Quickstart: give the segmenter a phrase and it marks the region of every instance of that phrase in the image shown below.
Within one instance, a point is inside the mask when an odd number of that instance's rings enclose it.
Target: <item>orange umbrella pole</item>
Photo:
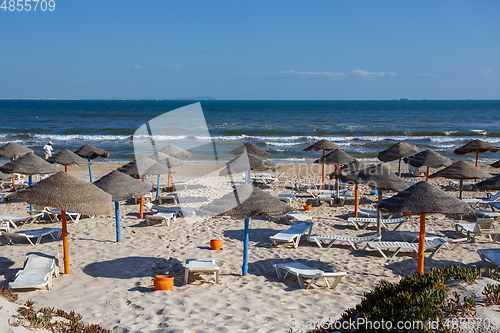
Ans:
[[[419,240],[418,257],[418,261],[417,270],[418,274],[423,274],[424,272],[424,255],[425,235],[425,214],[421,214],[420,217],[420,223]]]
[[[170,191],[171,189],[171,174],[169,171],[168,176],[168,181],[167,190]]]
[[[64,210],[61,210],[62,228],[63,245],[64,259],[63,257],[64,265],[64,274],[70,274],[69,261],[68,239],[67,226],[66,218],[66,214]]]
[[[144,199],[142,195],[140,198],[140,219],[143,219],[143,209]],[[141,181],[144,182],[144,176],[141,176]]]
[[[322,167],[322,189],[325,189],[325,164],[323,160]],[[325,155],[325,149],[323,149],[323,158]]]
[[[65,163],[65,172],[67,172],[67,165]]]
[[[426,179],[427,183],[429,180],[429,166],[427,166]]]
[[[12,173],[13,176],[12,181],[13,186],[13,190],[16,191],[15,179],[15,175],[16,174]],[[14,158],[12,157],[11,156],[10,161],[13,161]]]
[[[476,149],[476,162],[475,166],[478,167],[478,149]],[[475,183],[476,182],[479,180],[475,179]]]
[[[358,184],[355,184],[355,202],[354,213],[354,217],[357,218],[358,216],[359,197],[358,194]]]

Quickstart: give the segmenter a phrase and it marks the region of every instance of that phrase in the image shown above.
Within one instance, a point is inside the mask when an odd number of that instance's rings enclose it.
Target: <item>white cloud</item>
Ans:
[[[350,73],[353,77],[357,78],[366,79],[373,79],[377,77],[384,77],[386,76],[395,77],[398,75],[394,72],[388,72],[388,73],[380,71],[378,72],[370,72],[363,70],[357,69],[359,70],[351,70]]]
[[[182,67],[178,65],[172,66],[167,65],[166,68],[167,70],[172,71],[181,71],[182,69]]]
[[[142,70],[143,68],[143,67],[138,65],[134,65],[134,68],[138,70]]]
[[[306,72],[300,71],[291,70],[287,71],[282,71],[277,74],[283,75],[287,75],[287,74],[291,75],[310,76],[318,76],[337,77],[343,77],[347,75],[345,73],[337,72],[339,73],[333,72]]]
[[[430,77],[434,79],[438,79],[446,77],[445,76],[433,74],[427,73],[417,73],[419,74],[415,74],[415,76],[420,77]]]

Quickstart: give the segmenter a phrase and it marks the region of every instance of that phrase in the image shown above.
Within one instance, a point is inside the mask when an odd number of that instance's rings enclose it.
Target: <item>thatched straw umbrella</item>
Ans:
[[[246,143],[230,151],[229,153],[235,155],[240,155],[244,153],[245,152],[253,154],[258,156],[262,156],[269,155],[270,153],[260,148],[254,144],[249,142]]]
[[[491,167],[496,168],[500,168],[500,160],[490,165]]]
[[[409,188],[405,181],[395,175],[390,169],[390,168],[382,164],[377,165],[374,165],[367,168],[361,169],[349,174],[340,176],[341,180],[345,182],[349,182],[357,184],[365,184],[378,190],[378,202],[382,202],[382,190],[390,190],[399,192]],[[381,233],[381,214],[378,210],[377,219],[377,232]]]
[[[493,152],[497,152],[500,151],[500,148],[491,145],[481,140],[477,139],[472,141],[461,147],[454,150],[454,154],[461,155],[463,155],[472,152],[476,152],[476,162],[475,166],[478,167],[478,157],[479,153],[483,153],[487,151]]]
[[[89,162],[76,154],[66,149],[60,150],[57,154],[53,155],[47,159],[47,162],[54,164],[60,164],[65,166],[65,172],[67,172],[67,165],[77,164],[78,165],[82,166],[89,165]]]
[[[247,184],[236,186],[234,191],[196,210],[197,215],[225,215],[237,218],[244,218],[245,220],[243,259],[242,274],[246,275],[248,271],[248,254],[249,232],[249,221],[251,217],[262,215],[272,218],[277,218],[282,216],[294,209],[270,194],[260,189]],[[240,200],[240,198],[248,198],[245,200]]]
[[[219,176],[225,176],[237,173],[246,172],[246,183],[249,183],[250,177],[248,170],[261,171],[265,171],[270,169],[275,170],[277,167],[277,165],[268,160],[262,158],[258,156],[251,153],[243,154],[234,158],[226,163],[226,167],[219,172]]]
[[[398,176],[401,177],[401,158],[408,157],[414,155],[422,151],[422,149],[410,144],[403,142],[398,142],[398,143],[379,153],[378,155],[378,159],[384,162],[399,160]]]
[[[127,175],[119,171],[115,170],[96,181],[94,184],[105,192],[110,194],[115,204],[116,235],[116,240],[118,243],[121,239],[120,218],[119,201],[128,199],[134,197],[142,196],[150,191],[150,186]]]
[[[329,151],[336,150],[336,149],[343,150],[343,148],[342,148],[336,144],[328,140],[324,139],[323,139],[319,141],[318,141],[312,145],[304,149],[304,151],[323,151],[323,158],[325,155],[325,151]],[[322,187],[324,190],[325,184],[325,164],[326,163],[322,162]]]
[[[157,175],[169,173],[169,169],[163,165],[145,156],[142,156],[128,163],[129,164],[124,165],[117,169],[117,170],[129,175],[134,176],[139,176],[144,183],[144,176],[149,175]],[[144,199],[141,195],[140,202],[140,218],[143,219],[143,207]]]
[[[183,158],[185,157],[190,158],[192,154],[188,151],[170,144],[157,151],[177,158]]]
[[[424,269],[424,255],[425,233],[425,214],[437,213],[450,214],[462,214],[471,213],[473,210],[470,205],[443,191],[437,187],[427,182],[423,181],[414,185],[390,198],[384,200],[378,205],[378,209],[392,213],[405,212],[414,215],[420,214],[419,250],[418,248],[418,273],[423,275]]]
[[[411,156],[403,158],[405,162],[417,168],[423,166],[427,166],[426,175],[426,181],[428,181],[429,175],[429,169],[430,167],[434,168],[438,168],[443,166],[447,166],[453,163],[452,160],[433,151],[429,149],[426,150]]]
[[[65,211],[71,211],[82,214],[89,215],[105,215],[110,214],[112,210],[111,195],[103,191],[92,184],[79,180],[79,179],[64,172],[59,172],[25,189],[16,192],[6,197],[6,202],[23,201],[35,205],[52,207],[61,209],[63,245],[64,253],[64,262],[65,274],[69,274],[69,258],[66,216]]]
[[[350,155],[346,153],[340,149],[335,149],[326,155],[314,161],[314,163],[332,164],[336,165],[335,170],[340,170],[341,165],[345,165],[355,161],[355,159]],[[340,187],[340,183],[337,178],[336,182],[337,198],[339,195]]]
[[[30,149],[18,144],[13,142],[10,142],[0,147],[0,157],[7,157],[11,159],[11,160],[17,156],[21,156],[27,153],[33,153],[33,150]]]
[[[23,155],[20,157],[10,162],[5,164],[0,167],[0,171],[3,172],[16,173],[28,175],[28,186],[32,186],[32,175],[43,174],[49,174],[58,172],[59,170],[57,167],[49,163],[43,159],[31,152]],[[30,205],[30,211],[34,210],[33,209],[32,205]]]
[[[480,190],[482,191],[489,190],[500,190],[500,175],[498,175],[491,178],[482,181],[475,184],[474,186]]]
[[[459,188],[460,186],[460,191],[459,198],[462,199],[463,179],[483,179],[491,177],[489,174],[482,170],[462,160],[461,160],[431,175],[430,178],[441,177],[452,179],[459,179],[460,181]]]
[[[89,160],[99,157],[106,158],[110,156],[110,153],[100,148],[87,144],[78,149],[75,153],[76,154],[84,158],[87,158],[89,163],[89,173],[90,181],[92,184],[93,180],[92,178],[91,161]]]
[[[338,182],[341,175],[346,175],[358,171],[356,170],[364,169],[369,167],[369,164],[364,163],[357,160],[354,161],[344,166],[341,170],[337,170],[334,172],[330,174],[330,179],[337,178]],[[359,184],[355,183],[354,188],[355,196],[355,200],[354,217],[358,217],[359,197],[359,190],[358,185]]]
[[[164,153],[160,152],[156,152],[149,156],[150,159],[154,160],[163,165],[167,167],[169,171],[168,173],[168,177],[167,190],[170,191],[171,187],[171,175],[173,172],[171,169],[182,164],[182,161],[174,157]],[[160,182],[160,175],[158,175],[157,180],[157,193],[156,198],[158,201]]]

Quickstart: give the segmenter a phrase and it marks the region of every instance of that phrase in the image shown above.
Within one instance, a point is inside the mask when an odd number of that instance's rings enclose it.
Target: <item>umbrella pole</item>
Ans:
[[[68,237],[67,228],[66,214],[64,210],[61,210],[62,228],[63,247],[64,259],[63,257],[64,265],[64,274],[70,274],[69,263]]]
[[[424,272],[424,255],[425,235],[425,214],[421,214],[420,217],[420,223],[419,240],[418,257],[418,261],[417,270],[418,274],[423,274]]]
[[[32,184],[32,177],[30,174],[28,177],[28,186],[31,186]],[[30,211],[33,211],[33,205],[31,204],[29,205]]]
[[[168,176],[168,178],[167,191],[171,191],[171,174],[169,171]]]
[[[93,180],[91,167],[90,154],[88,157],[89,167],[89,171],[90,183],[93,183]]]
[[[323,159],[322,168],[322,189],[325,189],[325,164]],[[323,158],[325,155],[325,149],[323,149]]]
[[[143,219],[143,210],[144,198],[142,195],[140,198],[140,219]],[[141,181],[144,182],[144,176],[141,176]]]
[[[13,176],[12,181],[13,186],[13,190],[16,191],[15,179],[15,175],[16,174],[12,173]],[[14,158],[12,157],[11,156],[10,161],[13,161]]]
[[[463,197],[462,198],[463,183],[463,177],[461,177],[460,179],[459,188],[460,186],[459,198],[462,199]]]
[[[67,165],[65,163],[65,172],[67,172]]]
[[[119,202],[117,201],[115,201],[115,209],[116,227],[116,240],[118,243],[121,239],[121,232],[120,221],[120,217]]]
[[[157,187],[156,196],[156,200],[157,202],[159,198],[160,184],[160,175],[157,175]]]
[[[355,202],[354,213],[354,217],[357,218],[358,216],[359,197],[358,194],[358,184],[355,184]]]
[[[401,179],[401,157],[399,160],[398,175]]]
[[[475,166],[478,167],[478,149],[476,149],[476,162]],[[479,180],[475,179],[475,183],[476,182]]]
[[[378,208],[377,213],[377,233],[381,234],[381,225],[382,213]],[[379,204],[382,200],[382,190],[378,189],[378,202]]]
[[[243,253],[243,258],[242,275],[247,275],[248,271],[248,254],[249,234],[249,217],[245,219],[244,239],[243,246],[244,244]]]

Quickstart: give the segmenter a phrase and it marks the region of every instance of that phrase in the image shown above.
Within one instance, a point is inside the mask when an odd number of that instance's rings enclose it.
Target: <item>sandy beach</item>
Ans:
[[[295,249],[289,244],[272,245],[269,237],[288,227],[284,221],[271,221],[263,217],[251,218],[250,225],[249,274],[241,276],[243,240],[243,220],[224,217],[185,221],[180,217],[167,228],[166,224],[146,226],[145,220],[139,218],[139,207],[130,200],[121,204],[122,242],[115,242],[115,216],[83,217],[79,222],[68,224],[71,274],[54,279],[52,291],[42,290],[19,292],[18,304],[33,299],[38,307],[54,307],[82,314],[85,322],[98,324],[118,332],[284,332],[293,324],[300,329],[300,323],[313,322],[321,323],[329,319],[338,319],[343,312],[359,303],[363,293],[369,291],[382,279],[395,282],[407,274],[416,272],[416,253],[401,252],[394,258],[386,260],[376,251],[359,249],[355,251],[344,243],[325,249],[302,239],[299,247]],[[313,217],[313,234],[359,236],[375,233],[374,227],[360,232],[346,222],[348,209],[354,207],[350,202],[344,206],[316,205],[313,198],[294,189],[294,184],[299,181],[321,182],[321,165],[305,164],[281,164],[278,171],[285,171],[285,175],[269,186],[261,186],[272,194],[295,193],[294,210]],[[197,207],[203,204],[204,198],[222,195],[214,174],[200,167],[200,163],[190,162],[177,169],[173,181],[187,181],[188,187],[180,192],[187,206]],[[348,272],[335,291],[316,285],[307,290],[300,288],[295,278],[278,279],[272,264],[296,261],[326,271]],[[34,247],[24,240],[9,246],[3,236],[0,241],[0,285],[5,286],[14,279],[17,271],[22,268],[24,257],[30,251],[62,251],[62,241],[46,239]],[[498,244],[491,243],[486,236],[478,236],[475,243],[463,242],[454,252],[444,248],[431,259],[425,259],[425,271],[435,266],[446,266],[460,263],[466,265],[481,265],[476,249],[498,248]],[[190,276],[189,283],[184,283],[184,260],[193,258],[214,258],[221,269],[220,284],[215,284],[213,275]],[[454,225],[460,218],[436,214],[427,216],[426,231],[456,239]],[[154,275],[171,275],[175,277],[173,290],[169,291],[155,291],[153,285]],[[28,209],[27,203],[0,204],[0,215],[24,215]],[[360,186],[360,207],[374,209],[377,198],[367,186]],[[98,179],[118,167],[120,163],[95,162],[93,166],[94,179]],[[61,226],[48,220],[25,225],[19,230],[26,230]],[[88,182],[88,169],[71,165],[67,171]],[[407,222],[397,231],[418,231],[418,216]],[[458,191],[447,188],[448,179],[438,178],[429,181],[458,196]],[[222,239],[222,251],[211,251],[209,243],[213,238]],[[383,240],[401,240],[399,232],[383,232]],[[485,197],[485,192],[464,191],[464,198]],[[407,166],[403,165],[403,177],[409,181],[422,181],[424,177],[408,177]],[[306,213],[302,207],[306,203],[312,203],[312,210]],[[497,170],[481,165],[483,170],[496,174]],[[397,170],[397,163],[388,163],[393,170]],[[197,173],[205,178],[188,178]],[[157,180],[153,177],[146,180],[152,183]],[[474,221],[472,216],[463,219]]]

